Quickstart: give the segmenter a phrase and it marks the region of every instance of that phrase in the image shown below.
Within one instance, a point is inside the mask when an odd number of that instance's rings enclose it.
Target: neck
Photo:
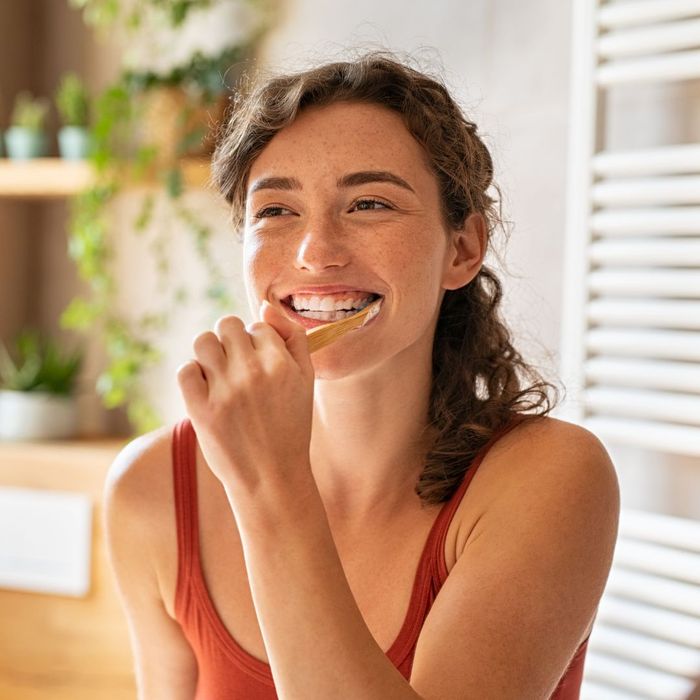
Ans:
[[[427,416],[431,385],[431,356],[429,352],[420,353],[422,360],[417,371],[416,352],[407,348],[405,352],[391,358],[389,362],[338,380],[316,380],[310,456],[313,474],[330,517],[360,523],[370,518],[374,521],[393,518],[396,513],[420,506],[420,501],[414,490],[415,482],[422,470],[427,449]]]

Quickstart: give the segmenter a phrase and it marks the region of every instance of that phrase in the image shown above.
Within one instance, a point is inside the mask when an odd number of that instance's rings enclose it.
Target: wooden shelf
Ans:
[[[11,589],[0,589],[0,619],[4,628],[13,633],[0,635],[0,656],[3,668],[0,674],[0,697],[21,700],[130,700],[137,697],[127,623],[120,602],[109,562],[105,539],[103,496],[108,469],[128,438],[98,437],[30,442],[0,441],[0,486],[51,491],[83,493],[89,497],[93,505],[90,583],[89,593],[81,598]]]
[[[40,199],[64,198],[77,194],[88,187],[93,181],[93,170],[87,161],[70,161],[57,158],[40,158],[23,161],[13,161],[6,158],[0,158],[0,198]],[[210,161],[206,158],[193,158],[181,160],[185,185],[194,188],[204,188],[208,187]],[[131,185],[152,186],[155,182],[151,179],[140,182],[132,181]]]
[[[100,435],[96,436],[84,436],[68,439],[34,440],[0,440],[0,455],[3,460],[26,455],[42,456],[44,455],[65,456],[77,454],[93,456],[97,454],[116,452],[129,441],[131,437],[125,436]]]

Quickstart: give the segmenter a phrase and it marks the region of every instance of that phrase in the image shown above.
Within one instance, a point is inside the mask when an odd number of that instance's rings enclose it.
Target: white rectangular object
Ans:
[[[43,490],[9,487],[0,487],[0,588],[83,597],[89,592],[92,530],[92,503],[90,497],[82,493]]]

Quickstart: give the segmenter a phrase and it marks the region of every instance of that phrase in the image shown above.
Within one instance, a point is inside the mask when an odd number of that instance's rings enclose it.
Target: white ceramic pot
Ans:
[[[5,144],[8,157],[12,160],[25,160],[45,156],[48,150],[48,138],[46,133],[42,130],[37,130],[24,127],[12,126],[5,133]]]
[[[88,129],[84,127],[70,126],[63,126],[58,132],[57,136],[60,156],[66,160],[82,160],[89,157],[92,145],[91,140],[91,135]]]
[[[0,440],[20,440],[53,439],[73,437],[77,435],[78,423],[77,401],[75,397],[58,395],[44,392],[0,390]]]

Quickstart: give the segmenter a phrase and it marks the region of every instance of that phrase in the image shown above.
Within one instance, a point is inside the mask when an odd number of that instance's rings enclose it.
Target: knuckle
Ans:
[[[245,380],[251,383],[257,383],[265,376],[265,372],[263,368],[258,361],[254,360],[246,363]]]
[[[195,349],[199,348],[203,348],[210,344],[217,339],[215,334],[210,331],[205,331],[195,336],[193,340],[193,345]]]
[[[241,319],[234,315],[228,315],[220,317],[215,324],[215,328],[216,334],[226,329],[242,328],[244,324]]]
[[[270,329],[269,324],[261,321],[256,321],[249,324],[247,328],[248,332],[263,331]]]
[[[181,375],[185,375],[190,373],[194,368],[194,360],[188,360],[179,366],[176,371],[176,375],[180,376]]]

